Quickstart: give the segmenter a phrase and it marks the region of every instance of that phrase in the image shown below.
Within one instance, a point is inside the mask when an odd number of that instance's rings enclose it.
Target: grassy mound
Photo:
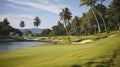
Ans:
[[[94,42],[80,45],[70,45],[66,43],[66,37],[60,36],[62,37],[55,36],[57,37],[53,37],[50,39],[54,40],[58,39],[59,40],[63,40],[63,42],[59,45],[51,45],[35,47],[30,48],[20,49],[15,50],[2,53],[0,53],[0,67],[111,67],[118,67],[120,66],[119,61],[120,63],[120,31],[115,31],[108,34],[104,33],[103,33],[95,35],[92,35],[84,37],[76,38],[78,37],[71,36],[72,41],[78,41],[86,39],[90,39],[94,40]],[[114,34],[118,36],[111,37],[109,38],[107,37]],[[63,44],[65,45],[60,45]]]

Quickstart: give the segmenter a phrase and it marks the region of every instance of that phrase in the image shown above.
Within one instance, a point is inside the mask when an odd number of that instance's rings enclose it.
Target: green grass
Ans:
[[[116,31],[109,33],[110,34],[103,33],[95,35],[86,36],[86,37],[81,36],[80,38],[74,37],[76,36],[71,36],[72,41],[77,41],[85,39],[90,39],[94,40],[94,42],[80,45],[70,45],[64,42],[67,42],[66,37],[60,36],[53,37],[50,39],[55,40],[63,40],[63,45],[51,45],[27,48],[14,50],[6,52],[0,53],[0,67],[98,67],[109,67],[113,65],[116,67],[118,67],[120,66],[119,61],[120,63],[120,31]],[[106,37],[113,34],[116,34],[117,36],[109,38]],[[47,39],[49,38],[44,38]]]

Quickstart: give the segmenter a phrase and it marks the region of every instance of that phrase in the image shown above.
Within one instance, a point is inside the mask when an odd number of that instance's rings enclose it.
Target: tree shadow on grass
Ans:
[[[71,67],[83,67],[80,65],[74,65],[76,64],[69,66]]]

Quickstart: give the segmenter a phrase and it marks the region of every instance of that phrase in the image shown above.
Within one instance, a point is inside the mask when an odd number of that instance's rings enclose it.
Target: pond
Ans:
[[[21,48],[25,48],[29,47],[38,46],[45,44],[48,44],[45,42],[0,42],[0,52],[5,52],[11,50],[13,50]]]

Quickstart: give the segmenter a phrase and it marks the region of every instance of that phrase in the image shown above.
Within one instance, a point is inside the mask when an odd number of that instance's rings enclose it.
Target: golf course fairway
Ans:
[[[120,31],[115,31],[110,35],[115,35],[117,36],[103,38],[92,41],[94,42],[83,44],[71,44],[73,45],[68,44],[60,45],[62,44],[54,45],[46,45],[34,47],[29,48],[25,48],[21,49],[13,50],[6,52],[4,52],[0,53],[0,67],[120,67]],[[95,37],[95,35],[92,35],[92,37]]]

